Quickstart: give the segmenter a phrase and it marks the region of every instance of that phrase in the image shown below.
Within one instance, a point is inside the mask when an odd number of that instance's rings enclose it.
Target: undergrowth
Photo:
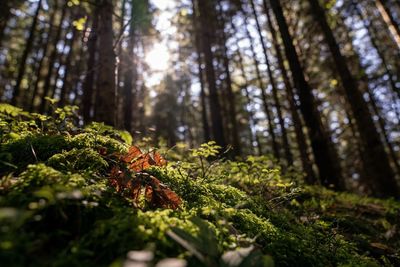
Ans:
[[[249,157],[242,161],[218,160],[219,148],[211,142],[191,151],[180,144],[173,149],[160,148],[158,151],[138,141],[133,147],[130,134],[95,122],[83,128],[79,126],[75,107],[58,108],[49,116],[25,112],[13,106],[0,104],[0,262],[2,266],[118,266],[140,263],[144,266],[400,266],[399,202],[362,197],[347,193],[339,193],[317,186],[307,186],[302,183],[302,175],[294,171],[283,174],[269,157]]]

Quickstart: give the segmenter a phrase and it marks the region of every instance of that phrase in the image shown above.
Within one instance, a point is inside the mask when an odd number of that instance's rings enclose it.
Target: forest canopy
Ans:
[[[400,3],[395,0],[103,0],[0,0],[0,261],[9,266],[66,266],[107,265],[120,266],[190,266],[340,266],[398,266],[400,262],[399,204],[400,196]]]

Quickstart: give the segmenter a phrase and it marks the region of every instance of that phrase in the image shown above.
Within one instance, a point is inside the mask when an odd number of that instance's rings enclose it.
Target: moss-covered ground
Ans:
[[[249,157],[240,161],[218,160],[218,148],[211,142],[191,151],[180,144],[173,149],[160,148],[158,152],[168,160],[167,166],[152,166],[139,173],[126,169],[133,181],[144,173],[162,182],[161,187],[172,191],[182,200],[177,209],[167,209],[159,202],[150,203],[143,188],[135,199],[112,183],[113,170],[123,154],[128,152],[132,139],[129,134],[95,123],[84,128],[79,127],[74,108],[55,109],[51,117],[29,113],[2,103],[0,112],[0,266],[156,266],[196,266],[400,266],[400,203],[393,200],[382,200],[331,191],[319,186],[307,186],[302,183],[302,176],[294,170],[283,174],[275,162],[267,157]],[[153,150],[145,144],[133,142],[145,151]]]

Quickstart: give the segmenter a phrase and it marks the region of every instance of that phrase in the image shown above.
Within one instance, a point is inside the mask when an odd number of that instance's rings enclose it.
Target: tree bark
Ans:
[[[313,164],[309,156],[308,151],[308,146],[306,136],[303,130],[303,123],[300,116],[298,112],[298,108],[296,103],[294,90],[290,82],[286,68],[284,64],[284,61],[278,41],[277,34],[275,27],[272,22],[266,0],[263,0],[264,11],[267,17],[268,27],[271,33],[272,38],[272,42],[275,50],[276,56],[280,70],[286,90],[287,101],[288,101],[295,131],[296,139],[300,155],[300,159],[302,164],[302,168],[306,176],[305,178],[306,182],[310,184],[314,184],[318,181],[315,173],[313,169]]]
[[[313,16],[320,26],[331,53],[344,88],[347,100],[350,104],[360,136],[362,146],[365,154],[364,161],[367,177],[367,182],[371,187],[373,195],[380,197],[392,196],[394,197],[399,196],[399,192],[394,173],[390,165],[388,156],[386,153],[378,132],[375,126],[370,112],[356,81],[348,68],[346,60],[342,54],[331,29],[327,22],[325,12],[317,0],[309,0],[310,5]]]
[[[74,27],[72,30],[72,36],[70,40],[69,41],[69,47],[70,47],[66,58],[65,67],[65,71],[64,73],[62,86],[60,92],[59,103],[58,103],[60,107],[64,106],[66,104],[70,87],[69,74],[71,70],[71,68],[74,52],[74,48],[76,41],[78,33],[78,30]]]
[[[120,13],[120,17],[118,21],[119,27],[119,31],[117,39],[116,38],[117,44],[117,59],[118,57],[117,64],[117,79],[116,83],[117,89],[117,105],[118,111],[116,115],[117,128],[121,128],[124,123],[124,111],[123,113],[124,105],[124,97],[123,86],[121,86],[121,81],[123,81],[124,74],[125,70],[125,54],[123,48],[123,44],[122,40],[124,37],[125,27],[126,29],[127,25],[125,25],[126,9],[127,0],[122,0],[121,5]],[[133,5],[133,1],[131,4]]]
[[[43,88],[43,92],[40,105],[39,108],[39,112],[43,114],[46,109],[46,106],[47,102],[46,98],[50,92],[51,82],[53,74],[54,65],[57,58],[58,52],[57,45],[60,39],[61,34],[62,32],[63,24],[66,13],[67,8],[65,4],[62,9],[62,11],[58,26],[52,45],[53,49],[49,57],[47,72]]]
[[[21,88],[21,83],[23,79],[26,69],[26,62],[29,54],[30,54],[36,34],[36,27],[38,22],[39,14],[40,13],[42,0],[39,0],[32,23],[30,29],[29,36],[27,40],[25,49],[24,50],[21,58],[19,62],[18,73],[18,75],[16,79],[16,83],[13,92],[11,102],[12,105],[17,105],[18,103]]]
[[[223,16],[222,12],[222,8],[220,0],[218,0],[218,8],[220,24],[221,38],[222,56],[222,61],[224,69],[226,86],[227,91],[228,113],[229,120],[232,128],[231,133],[233,150],[233,156],[240,156],[242,152],[240,140],[239,135],[239,131],[237,123],[236,98],[235,94],[232,88],[232,82],[230,70],[230,64],[228,54],[228,49],[226,45],[227,37],[224,30]]]
[[[252,102],[249,92],[248,87],[249,82],[245,71],[243,62],[243,58],[241,54],[239,46],[237,48],[237,53],[239,58],[238,62],[241,73],[241,75],[244,80],[243,88],[245,92],[246,102],[247,100],[247,107],[248,105],[249,107]],[[255,134],[253,133],[255,126],[254,113],[250,110],[247,111],[248,115],[249,125],[248,130],[249,128],[249,135],[251,147],[251,152],[255,151],[254,150],[254,143],[256,139],[258,149],[259,147],[258,141],[255,137]]]
[[[98,66],[97,89],[97,93],[95,115],[96,120],[112,126],[116,125],[116,57],[114,52],[113,33],[113,0],[102,0],[99,4],[99,27],[98,31],[99,45],[98,53],[99,59]]]
[[[378,119],[378,124],[380,128],[381,132],[381,133],[388,148],[390,157],[392,158],[392,161],[395,167],[397,172],[400,174],[400,166],[398,158],[391,142],[387,132],[386,131],[386,124],[384,119],[382,116],[374,95],[369,88],[366,88],[367,93],[370,101],[369,101],[372,108],[374,112]]]
[[[193,14],[193,22],[194,30],[193,28],[194,36],[194,40],[196,51],[197,56],[197,60],[198,76],[200,84],[200,94],[201,108],[202,120],[203,136],[204,142],[210,141],[210,129],[208,120],[207,107],[206,90],[205,86],[204,77],[204,73],[202,65],[202,59],[201,50],[202,52],[200,37],[199,38],[200,28],[198,22],[197,16],[197,12],[194,0],[192,0]]]
[[[123,111],[124,115],[124,127],[127,131],[132,132],[133,104],[133,96],[134,98],[133,90],[135,87],[137,73],[136,75],[135,60],[134,61],[135,56],[134,52],[135,38],[135,21],[132,14],[131,21],[129,31],[127,50],[127,54],[124,61],[125,62],[124,83],[123,87],[124,101]],[[132,6],[131,13],[134,14],[134,6],[132,2],[131,8]]]
[[[99,11],[98,7],[95,7],[92,12],[92,25],[90,34],[87,46],[88,53],[88,57],[86,67],[86,74],[82,86],[83,91],[82,104],[81,102],[82,109],[82,113],[85,123],[91,122],[92,117],[91,111],[93,107],[94,89],[94,85],[95,77],[97,70],[97,61],[96,57],[97,51],[98,31],[99,15],[98,13]]]
[[[268,56],[267,51],[266,45],[262,33],[259,21],[257,12],[255,7],[254,0],[250,0],[253,15],[256,23],[256,27],[262,47],[266,65],[267,65],[267,70],[269,79],[272,89],[273,97],[275,105],[277,111],[278,119],[282,134],[282,140],[283,146],[285,153],[285,158],[287,162],[288,166],[293,165],[293,155],[290,149],[289,141],[282,113],[282,107],[278,95],[278,90],[274,76],[271,67],[270,61]]]
[[[246,35],[250,42],[250,48],[252,55],[253,60],[256,73],[257,80],[259,85],[259,89],[261,90],[262,104],[263,102],[264,111],[266,115],[268,123],[268,132],[271,137],[272,142],[273,154],[275,158],[279,161],[281,157],[280,154],[280,149],[277,141],[276,140],[276,136],[274,130],[273,120],[269,104],[267,100],[267,96],[265,91],[265,87],[261,74],[259,67],[259,63],[257,58],[256,53],[254,46],[252,42],[252,38],[249,30],[247,26],[248,25],[248,21],[246,17],[246,14],[243,14],[245,18],[245,26],[244,24]]]
[[[214,63],[213,64],[214,59],[211,44],[213,43],[213,39],[212,35],[214,30],[212,23],[212,18],[209,14],[213,14],[212,8],[210,0],[202,0],[197,2],[197,6],[199,11],[199,19],[201,23],[201,30],[202,36],[201,40],[205,63],[205,68],[207,81],[209,92],[210,108],[210,112],[212,124],[212,128],[213,138],[219,146],[226,149],[226,143],[224,133],[223,121],[221,113],[221,109],[216,82]]]
[[[68,39],[68,34],[70,31],[75,29],[73,25],[71,24],[66,30],[63,41],[63,46],[62,51],[58,53],[58,65],[54,74],[54,84],[51,88],[49,93],[51,98],[54,99],[56,96],[57,91],[58,87],[57,82],[59,80],[60,76],[60,71],[64,65],[64,69],[66,70],[66,63],[67,63],[65,55],[67,47],[71,45],[70,44],[71,39]]]
[[[300,102],[300,108],[309,131],[312,149],[315,157],[315,161],[318,168],[321,182],[326,186],[331,186],[335,189],[340,190],[344,190],[344,185],[341,174],[341,168],[339,164],[339,159],[335,157],[335,154],[332,150],[331,141],[325,130],[310,86],[304,77],[304,73],[302,68],[290,34],[288,28],[279,0],[270,0],[271,6],[276,18],[283,42],[287,59],[292,73],[293,82],[298,91]]]
[[[33,112],[35,108],[35,98],[37,97],[39,90],[39,84],[41,80],[42,76],[43,65],[47,57],[47,53],[49,46],[50,40],[53,30],[53,23],[55,16],[58,11],[58,7],[59,1],[55,0],[53,10],[50,16],[49,23],[49,25],[47,33],[47,39],[44,43],[43,49],[42,51],[42,55],[35,73],[35,77],[36,77],[34,85],[33,91],[30,102],[29,111]]]

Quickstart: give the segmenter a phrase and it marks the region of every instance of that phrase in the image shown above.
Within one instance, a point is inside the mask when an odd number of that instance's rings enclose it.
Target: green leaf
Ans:
[[[23,110],[14,106],[7,104],[4,103],[0,104],[0,113],[3,113],[9,115],[13,117],[18,116]]]
[[[123,141],[127,144],[130,145],[132,145],[133,139],[131,135],[128,131],[124,131],[120,130],[122,131],[118,131],[118,133]]]
[[[59,100],[49,97],[45,97],[45,100],[49,102],[53,105],[57,103]]]

